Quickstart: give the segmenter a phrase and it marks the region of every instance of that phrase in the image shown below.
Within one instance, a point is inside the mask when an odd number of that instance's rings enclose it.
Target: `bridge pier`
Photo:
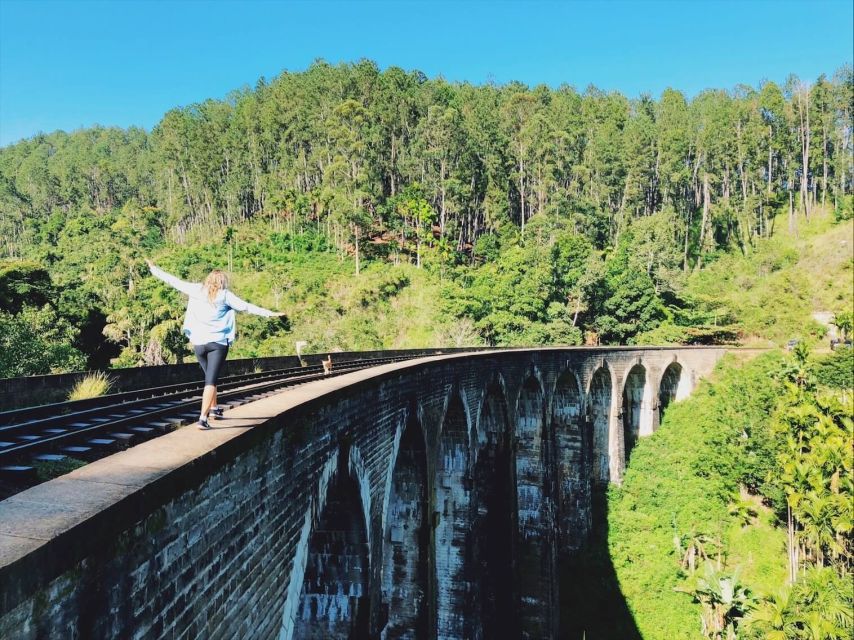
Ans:
[[[423,431],[414,416],[409,417],[399,441],[390,484],[385,527],[381,591],[386,610],[382,639],[405,638],[411,640],[422,640],[429,637],[428,584],[428,562],[429,524],[427,508],[427,470],[426,447]]]
[[[552,418],[551,431],[554,443],[557,476],[556,505],[559,524],[559,550],[561,554],[573,553],[581,547],[588,533],[590,524],[588,506],[590,498],[590,480],[591,461],[589,455],[591,444],[587,435],[588,427],[583,414],[583,396],[578,378],[571,370],[566,370],[559,378],[556,384],[552,404]]]
[[[522,638],[552,637],[556,633],[555,564],[555,511],[551,488],[551,452],[547,446],[549,440],[546,433],[544,394],[537,379],[531,375],[524,383],[518,399],[515,458],[518,513],[518,535],[516,551],[516,560],[520,601],[520,618]]]
[[[518,595],[512,562],[517,521],[515,468],[510,424],[503,389],[498,381],[494,381],[486,390],[477,422],[477,444],[474,463],[474,486],[476,510],[474,525],[474,537],[471,552],[478,570],[476,589],[478,597],[475,608],[469,614],[479,618],[481,638],[519,637],[518,620],[516,614]]]
[[[471,490],[470,443],[470,426],[462,400],[456,392],[451,398],[441,428],[436,469],[435,500],[435,550],[438,598],[437,605],[438,627],[437,638],[446,639],[477,636],[478,619],[468,613],[475,608],[476,597],[474,581],[475,567],[470,553],[473,510]]]

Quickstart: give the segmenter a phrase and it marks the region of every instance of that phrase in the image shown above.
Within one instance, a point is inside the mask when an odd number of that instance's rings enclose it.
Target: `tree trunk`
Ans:
[[[787,506],[787,548],[789,564],[789,584],[794,584],[797,578],[798,560],[798,551],[795,539],[794,522],[790,506]]]
[[[706,250],[707,237],[709,232],[707,228],[709,224],[710,200],[709,175],[704,171],[703,184],[703,209],[698,250],[698,258],[694,269],[698,271],[701,267],[703,257]]]
[[[772,140],[773,142],[772,133],[772,128],[769,124],[769,136],[768,159],[767,191],[769,199],[771,195],[772,175]]]
[[[801,135],[802,147],[802,164],[801,187],[801,200],[805,217],[809,219],[810,210],[809,199],[808,177],[809,169],[809,155],[810,133],[808,94],[806,107],[803,106],[803,96],[801,99],[801,125],[802,131]]]
[[[797,236],[797,226],[794,209],[793,196],[793,190],[790,185],[789,190],[789,232],[793,235]]]
[[[521,208],[520,214],[521,224],[521,234],[524,238],[525,226],[525,199],[524,176],[523,148],[520,142],[519,172],[519,184]]]
[[[822,207],[825,207],[828,179],[828,168],[827,145],[827,135],[826,124],[823,127],[823,178],[822,201]]]
[[[684,239],[683,252],[683,272],[688,273],[688,258],[689,244],[690,230],[692,219],[691,211],[688,209],[686,217],[686,223]]]
[[[355,250],[355,274],[358,276],[360,273],[360,253],[359,238],[358,227],[354,224]]]
[[[395,196],[396,192],[395,175],[396,151],[396,138],[393,134],[391,137],[391,151],[390,155],[391,159],[389,173],[391,197]]]
[[[443,158],[440,165],[441,204],[440,211],[440,236],[444,238],[446,219],[446,197],[445,174],[446,170],[445,161]]]

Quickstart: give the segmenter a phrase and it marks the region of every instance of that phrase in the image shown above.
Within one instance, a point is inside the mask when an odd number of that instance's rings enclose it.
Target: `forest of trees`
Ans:
[[[440,275],[446,313],[470,321],[479,340],[492,344],[580,343],[587,334],[607,343],[626,342],[663,325],[707,325],[680,293],[685,279],[727,251],[749,254],[758,242],[783,228],[795,235],[818,209],[852,216],[854,74],[849,66],[808,83],[792,76],[784,83],[704,91],[690,99],[675,89],[635,99],[590,88],[451,83],[394,67],[381,71],[370,61],[333,66],[319,60],[304,72],[284,74],[226,97],[168,111],[153,130],[102,128],[39,135],[0,150],[0,257],[31,260],[51,274],[58,310],[83,332],[100,323],[106,335],[141,358],[155,335],[162,352],[174,358],[174,313],[156,309],[157,290],[140,284],[143,254],[217,244],[224,268],[235,269],[267,266],[263,245],[243,246],[245,228],[256,237],[276,237],[290,253],[322,247],[352,262],[356,275],[370,262],[424,266]],[[679,339],[724,340],[727,332],[682,333]],[[186,260],[176,258],[176,268],[191,269]]]

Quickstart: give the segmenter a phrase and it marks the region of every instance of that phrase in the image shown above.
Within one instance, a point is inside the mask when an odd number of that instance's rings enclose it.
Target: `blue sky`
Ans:
[[[668,85],[692,95],[706,87],[730,88],[739,83],[756,85],[765,78],[782,82],[790,72],[812,81],[822,72],[829,74],[852,59],[854,11],[852,0],[785,1],[721,1],[487,2],[399,2],[153,1],[93,2],[0,0],[0,146],[42,131],[69,130],[93,124],[152,127],[169,108],[227,94],[230,90],[254,83],[261,76],[271,78],[283,70],[302,70],[318,57],[334,62],[373,58],[382,68],[395,65],[451,80],[571,84],[583,90],[589,83],[634,97],[645,91],[657,96]]]

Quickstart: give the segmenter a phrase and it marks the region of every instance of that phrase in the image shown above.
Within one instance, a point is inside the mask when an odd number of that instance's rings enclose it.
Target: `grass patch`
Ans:
[[[70,401],[89,399],[99,397],[107,394],[113,388],[113,381],[106,372],[98,371],[86,375],[76,383],[69,394],[67,399]]]
[[[61,476],[86,465],[86,462],[72,457],[68,457],[63,460],[58,462],[44,461],[36,461],[34,465],[38,479],[42,481],[47,481]]]
[[[731,522],[724,535],[724,546],[728,550],[727,565],[739,568],[741,580],[749,586],[758,597],[769,597],[778,592],[787,579],[786,563],[787,559],[785,550],[786,536],[783,530],[775,526],[775,517],[773,511],[754,496],[754,508],[757,514],[746,527],[738,522]]]

